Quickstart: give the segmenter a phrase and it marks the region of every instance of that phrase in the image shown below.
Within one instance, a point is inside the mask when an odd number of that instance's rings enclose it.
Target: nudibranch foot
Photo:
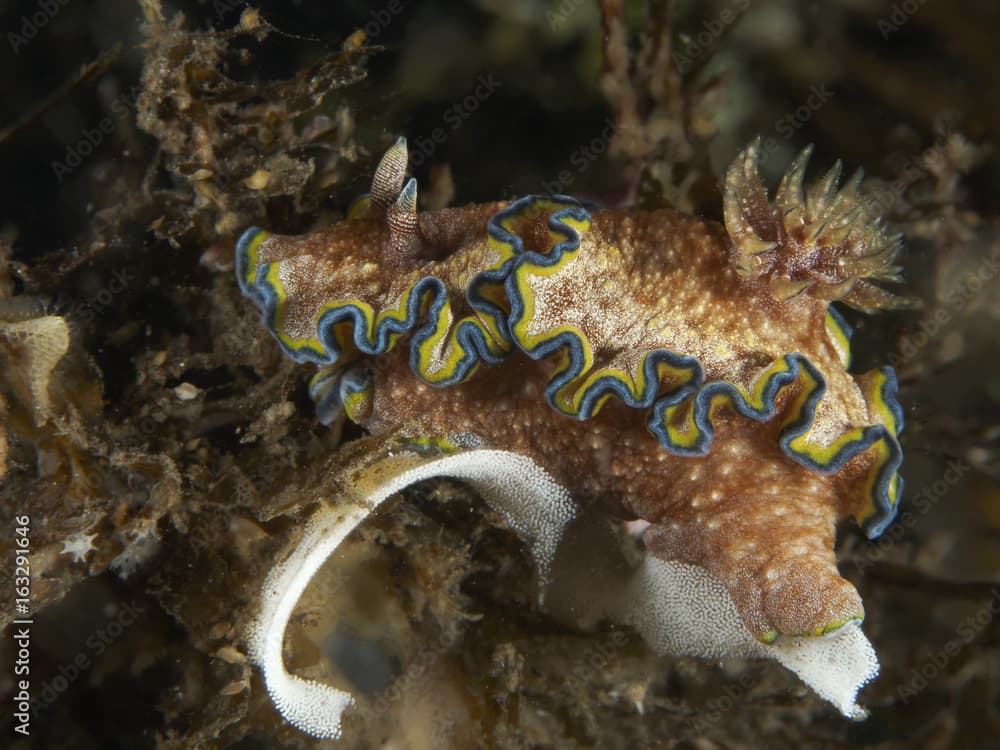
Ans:
[[[864,609],[855,587],[838,573],[834,549],[836,525],[843,512],[830,478],[789,459],[772,440],[764,437],[771,425],[732,419],[720,422],[716,436],[722,447],[702,457],[692,469],[678,472],[667,495],[675,502],[658,511],[652,502],[637,508],[639,515],[652,523],[642,535],[649,550],[660,559],[700,565],[727,587],[749,633],[763,642],[786,636],[819,636],[837,629],[847,622],[863,620]],[[768,453],[758,449],[764,441],[774,446]]]
[[[863,605],[855,587],[839,575],[832,547],[834,527],[831,519],[780,519],[771,529],[765,525],[751,529],[742,519],[722,518],[719,527],[708,529],[676,523],[650,526],[642,537],[652,554],[665,561],[691,562],[704,568],[724,585],[732,598],[748,632],[765,644],[789,636],[820,636],[837,630],[848,622],[861,622],[864,616]],[[749,500],[742,504],[733,503],[734,510],[766,518],[768,513],[761,508],[768,500]],[[774,536],[794,538],[794,542],[774,545]]]
[[[740,618],[726,588],[701,567],[673,561],[664,561],[647,554],[622,590],[619,610],[626,622],[636,628],[653,650],[661,654],[695,656],[712,659],[725,658],[768,658],[776,660],[799,677],[822,698],[830,702],[846,717],[859,721],[867,716],[867,710],[856,703],[859,690],[879,673],[879,664],[873,648],[856,622],[851,621],[819,638],[787,636],[770,643],[754,639],[742,628],[733,626]]]

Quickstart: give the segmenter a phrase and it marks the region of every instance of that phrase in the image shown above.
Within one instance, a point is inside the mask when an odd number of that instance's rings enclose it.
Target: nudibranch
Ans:
[[[266,326],[289,357],[319,366],[310,386],[322,422],[347,418],[376,434],[399,428],[411,439],[453,450],[484,448],[525,456],[545,471],[578,502],[646,523],[643,540],[656,559],[701,567],[727,590],[748,632],[759,641],[834,633],[864,616],[857,590],[838,574],[834,552],[836,524],[851,515],[872,538],[893,519],[901,491],[899,433],[903,425],[891,367],[855,376],[848,372],[850,329],[831,302],[871,311],[906,303],[875,283],[898,280],[899,237],[886,229],[860,191],[860,173],[839,188],[839,164],[808,187],[803,184],[809,149],[796,158],[771,201],[758,175],[756,142],[737,157],[724,179],[724,224],[672,211],[599,210],[560,194],[419,213],[415,179],[406,180],[407,150],[402,138],[381,158],[369,195],[353,205],[345,221],[304,236],[281,236],[250,227],[237,243],[236,268],[240,289],[260,308]]]

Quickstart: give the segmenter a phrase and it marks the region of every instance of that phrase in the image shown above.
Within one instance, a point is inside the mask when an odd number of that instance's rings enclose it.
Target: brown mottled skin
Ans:
[[[851,492],[867,465],[861,456],[832,478],[804,468],[783,454],[778,446],[777,419],[760,424],[734,414],[718,419],[714,446],[706,457],[679,457],[662,448],[644,426],[643,413],[612,399],[595,418],[583,422],[560,414],[545,404],[544,387],[554,367],[548,360],[534,361],[519,352],[501,366],[482,367],[468,382],[442,389],[427,385],[412,372],[403,346],[371,362],[376,385],[372,419],[364,426],[376,433],[403,424],[412,425],[413,436],[473,433],[488,446],[528,455],[550,472],[581,502],[600,504],[616,512],[651,522],[645,541],[659,557],[702,565],[728,587],[747,626],[758,637],[773,629],[783,633],[811,633],[820,626],[862,616],[864,607],[854,587],[838,575],[833,548],[836,522],[854,513],[861,491]],[[677,264],[663,262],[655,272],[631,279],[640,294],[673,282],[670,277],[683,275],[692,297],[712,300],[705,310],[722,337],[727,333],[719,323],[732,310],[732,299],[740,299],[742,308],[771,315],[776,305],[759,283],[730,273],[724,258],[729,250],[723,227],[664,211],[645,216],[622,212],[597,212],[582,253],[595,246],[617,245],[623,253],[677,255]],[[796,349],[808,355],[826,374],[843,373],[824,329],[826,304],[803,296],[785,314],[783,325],[798,332]],[[739,364],[727,370],[706,367],[708,380],[727,377],[750,382],[778,353],[763,347],[741,352]],[[853,383],[843,410],[863,410],[862,424],[870,418]],[[435,263],[419,272],[448,278],[446,269]],[[620,231],[623,224],[632,228],[641,244],[631,249],[630,238]],[[591,305],[593,316],[605,315],[600,305]],[[637,267],[650,268],[635,257]]]
[[[543,393],[555,366],[551,359],[536,361],[517,350],[500,366],[481,365],[468,381],[440,389],[424,382],[410,369],[406,337],[388,353],[368,360],[375,384],[371,412],[362,425],[374,433],[398,428],[415,437],[441,437],[469,432],[491,447],[528,455],[547,470],[581,502],[600,505],[621,516],[648,520],[645,542],[657,557],[702,565],[727,586],[749,631],[755,635],[816,633],[864,614],[857,590],[838,574],[833,548],[836,525],[867,501],[862,484],[874,457],[866,450],[831,477],[803,467],[781,452],[778,434],[791,389],[781,392],[776,418],[758,423],[723,407],[714,418],[715,439],[706,457],[681,457],[664,450],[645,427],[645,412],[610,398],[597,416],[585,421],[562,415],[547,404]],[[805,293],[778,301],[766,276],[741,275],[736,268],[749,242],[734,243],[721,224],[664,210],[659,212],[595,211],[579,252],[555,277],[532,282],[536,303],[533,332],[568,324],[588,334],[596,367],[611,365],[633,373],[643,353],[660,347],[699,358],[708,381],[726,380],[749,389],[760,373],[782,355],[802,352],[824,376],[828,389],[817,410],[810,438],[825,445],[850,428],[881,422],[842,363],[826,328],[827,301]],[[378,311],[394,306],[401,293],[423,276],[434,275],[446,283],[456,316],[472,314],[463,295],[473,276],[498,258],[487,242],[486,221],[507,204],[495,203],[419,214],[419,236],[403,238],[414,251],[395,258],[382,205],[370,207],[368,214],[301,238],[271,236],[260,246],[260,262],[278,262],[289,301],[283,330],[295,338],[315,335],[317,307],[328,301],[361,299]],[[552,245],[544,216],[518,222],[517,231],[529,249],[544,251]]]
[[[414,425],[414,435],[437,435],[468,431],[480,436],[487,445],[531,456],[582,502],[602,503],[610,510],[654,523],[646,532],[646,542],[658,557],[702,565],[727,586],[750,632],[760,636],[773,629],[783,633],[812,632],[822,625],[861,616],[864,608],[854,587],[838,575],[833,548],[836,522],[848,515],[843,488],[851,482],[846,476],[826,477],[799,466],[780,451],[772,423],[755,423],[739,418],[721,420],[711,452],[703,458],[671,456],[648,434],[636,410],[610,403],[598,416],[584,423],[559,414],[545,405],[539,384],[544,382],[544,366],[519,355],[501,367],[503,371],[456,386],[455,398],[443,399],[437,390],[414,377],[403,355],[391,354],[375,363],[375,378],[386,386],[376,389],[374,416],[367,425],[374,433],[402,423]]]

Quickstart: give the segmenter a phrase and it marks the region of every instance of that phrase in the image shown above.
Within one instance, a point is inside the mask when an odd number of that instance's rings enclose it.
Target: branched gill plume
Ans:
[[[805,170],[813,147],[803,148],[784,176],[771,203],[757,169],[760,142],[758,138],[736,157],[727,172],[725,184],[724,223],[736,250],[735,261],[739,274],[754,277],[767,276],[773,298],[784,301],[802,293],[827,301],[839,301],[863,311],[914,306],[914,300],[891,293],[872,282],[880,281],[899,282],[900,267],[894,263],[902,245],[901,235],[889,231],[876,213],[876,203],[860,193],[862,174],[860,168],[837,190],[842,166],[838,160],[827,173],[804,189]]]

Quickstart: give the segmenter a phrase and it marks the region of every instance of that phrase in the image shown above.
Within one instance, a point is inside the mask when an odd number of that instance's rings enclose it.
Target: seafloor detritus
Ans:
[[[849,375],[849,332],[831,300],[867,310],[905,303],[872,282],[897,279],[899,238],[888,233],[860,193],[858,177],[837,190],[839,166],[804,190],[805,151],[786,174],[772,204],[757,174],[754,144],[736,158],[725,180],[725,226],[672,211],[591,210],[568,196],[530,196],[516,201],[417,213],[416,181],[405,182],[406,146],[401,138],[378,166],[370,196],[352,208],[347,221],[302,237],[279,236],[251,227],[238,242],[236,264],[240,289],[261,308],[267,326],[290,357],[321,366],[310,386],[323,422],[349,418],[377,434],[402,425],[403,435],[459,450],[485,446],[523,455],[545,470],[579,502],[600,504],[616,514],[650,523],[643,538],[658,559],[703,567],[727,589],[749,634],[766,643],[782,636],[820,636],[860,621],[864,610],[855,588],[838,574],[833,546],[836,523],[852,515],[872,538],[892,520],[900,494],[898,433],[903,426],[891,367],[856,376]]]

